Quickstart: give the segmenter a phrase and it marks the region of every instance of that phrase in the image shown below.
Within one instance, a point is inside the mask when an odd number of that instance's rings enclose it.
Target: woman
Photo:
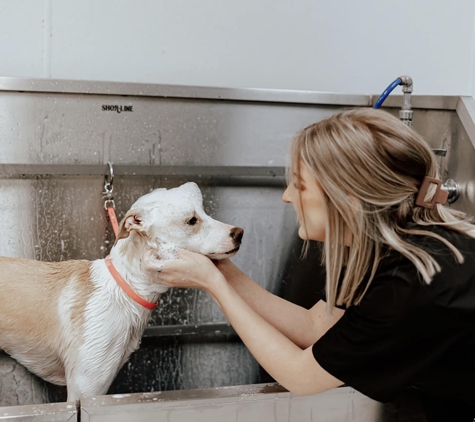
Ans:
[[[346,384],[379,401],[385,402],[394,400],[407,390],[416,395],[425,409],[428,420],[473,420],[475,405],[475,230],[462,213],[443,207],[447,194],[441,188],[434,155],[421,137],[386,112],[369,109],[359,109],[344,112],[307,127],[295,137],[291,145],[289,183],[283,195],[284,202],[293,204],[298,217],[300,237],[305,240],[323,241],[326,272],[326,301],[320,301],[308,311],[269,293],[244,274],[229,260],[214,263],[204,256],[185,251],[180,252],[177,260],[167,261],[162,269],[153,259],[146,262],[147,271],[156,271],[161,283],[174,287],[202,288],[212,296],[254,357],[272,377],[290,391],[302,395],[313,394]]]

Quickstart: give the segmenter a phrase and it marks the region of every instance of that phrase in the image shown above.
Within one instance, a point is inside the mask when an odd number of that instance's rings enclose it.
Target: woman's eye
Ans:
[[[187,224],[190,225],[195,225],[197,222],[198,221],[196,217],[193,216],[190,220],[187,221]]]

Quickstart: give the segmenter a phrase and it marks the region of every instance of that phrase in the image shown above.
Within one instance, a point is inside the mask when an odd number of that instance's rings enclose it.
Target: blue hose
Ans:
[[[373,107],[375,109],[379,109],[385,100],[389,95],[397,86],[402,85],[403,82],[401,78],[398,78],[392,82],[380,96],[376,102]]]

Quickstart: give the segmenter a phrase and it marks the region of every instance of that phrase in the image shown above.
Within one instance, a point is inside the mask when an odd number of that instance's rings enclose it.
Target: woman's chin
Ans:
[[[307,233],[304,227],[302,226],[300,226],[298,230],[298,234],[301,239],[304,240],[309,240],[308,237]]]
[[[320,232],[314,233],[310,233],[306,230],[304,226],[300,226],[298,230],[298,234],[301,239],[305,241],[305,240],[314,241],[324,242],[325,240],[325,233]]]

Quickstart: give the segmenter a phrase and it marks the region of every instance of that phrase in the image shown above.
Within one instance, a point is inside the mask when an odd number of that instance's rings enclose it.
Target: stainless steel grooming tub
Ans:
[[[136,198],[156,187],[173,187],[191,179],[199,184],[204,194],[205,208],[215,218],[245,228],[244,245],[234,261],[265,288],[308,308],[322,296],[323,280],[316,247],[305,262],[299,260],[301,243],[297,235],[294,212],[280,200],[285,186],[284,168],[288,142],[299,129],[347,107],[370,107],[377,96],[270,90],[209,88],[118,83],[0,78],[0,215],[4,223],[0,254],[52,261],[105,257],[114,239],[104,211],[103,189],[109,161],[115,169],[114,199],[120,219]],[[381,406],[347,387],[311,397],[297,398],[275,386],[261,384],[273,381],[249,354],[212,300],[200,290],[173,290],[163,295],[143,338],[142,346],[123,367],[106,397],[91,398],[79,404],[47,403],[65,401],[65,388],[53,386],[37,379],[5,354],[0,354],[0,407],[0,419],[35,420],[73,420],[80,412],[83,420],[127,420],[127,415],[140,413],[146,421],[159,414],[172,420],[209,415],[208,420],[254,420],[264,411],[265,420],[339,420],[337,414],[353,420],[377,420]],[[444,179],[456,180],[459,197],[451,206],[473,214],[475,207],[475,104],[472,98],[452,96],[414,96],[414,129],[423,135],[434,149],[447,149],[447,156],[438,158]],[[396,116],[403,99],[397,95],[389,97],[383,105]]]

